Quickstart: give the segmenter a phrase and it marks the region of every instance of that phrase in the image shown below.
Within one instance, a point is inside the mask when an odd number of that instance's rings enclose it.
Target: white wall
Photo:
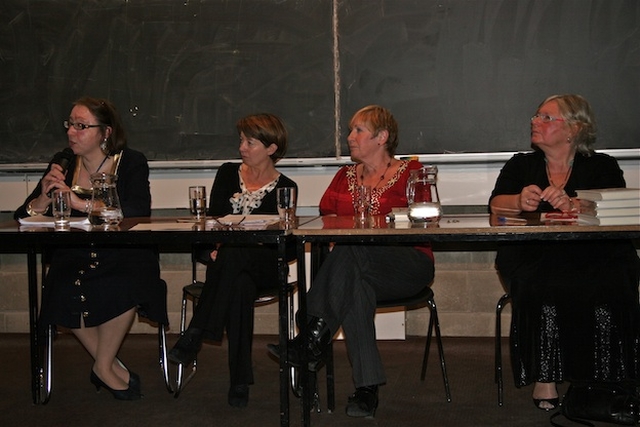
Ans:
[[[421,162],[437,164],[439,169],[438,182],[438,190],[443,205],[486,205],[497,176],[505,161],[511,157],[511,153],[494,153],[482,156],[474,155],[442,155],[420,156]],[[206,169],[199,165],[195,169],[182,168],[174,162],[152,162],[150,177],[152,197],[152,208],[157,209],[187,208],[187,188],[191,185],[205,185],[209,192],[216,172],[216,165]],[[297,182],[300,190],[298,205],[301,215],[317,213],[316,207],[323,193],[339,166],[349,160],[335,160],[333,164],[326,166],[305,165],[303,160],[292,159],[288,162],[284,160],[278,166],[281,171]],[[34,170],[19,172],[4,172],[0,171],[0,211],[12,211],[21,204],[40,178],[41,172]],[[628,187],[640,187],[640,148],[631,150],[608,150],[609,154],[616,156],[625,175]],[[221,162],[210,162],[217,165]]]

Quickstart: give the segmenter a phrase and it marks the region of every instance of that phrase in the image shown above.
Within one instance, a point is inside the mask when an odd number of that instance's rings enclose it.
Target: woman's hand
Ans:
[[[523,188],[519,196],[519,203],[521,211],[527,212],[531,212],[536,211],[542,199],[543,192],[538,186],[534,185],[530,185]]]
[[[554,186],[550,186],[541,192],[541,200],[547,201],[553,208],[565,212],[569,212],[573,210],[573,203],[571,198],[567,194],[565,190]]]
[[[63,189],[68,188],[65,182],[65,176],[64,171],[60,165],[53,163],[49,172],[43,177],[41,182],[42,188],[42,194],[45,195],[49,198],[48,194],[50,194],[54,190],[58,188]]]

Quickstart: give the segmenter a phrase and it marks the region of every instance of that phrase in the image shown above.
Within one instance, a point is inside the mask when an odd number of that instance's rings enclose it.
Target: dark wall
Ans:
[[[339,80],[334,84],[332,0],[66,0],[4,0],[0,5],[0,163],[45,162],[67,143],[62,122],[68,115],[73,100],[83,95],[111,98],[123,116],[132,147],[144,152],[150,160],[236,159],[237,153],[236,120],[244,115],[266,111],[280,115],[288,125],[290,141],[289,157],[335,157],[335,117],[341,127],[342,154],[348,153],[344,140],[350,116],[360,107],[374,102],[390,108],[400,123],[400,153],[486,152],[523,150],[528,147],[528,120],[541,100],[552,93],[581,93],[591,101],[599,122],[598,148],[629,148],[640,146],[640,1],[632,0],[413,0],[342,0],[338,2]],[[334,112],[335,86],[338,90],[340,109]]]

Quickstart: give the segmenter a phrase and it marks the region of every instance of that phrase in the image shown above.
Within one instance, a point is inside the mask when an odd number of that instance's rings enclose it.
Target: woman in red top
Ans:
[[[349,399],[346,409],[347,415],[357,417],[373,416],[378,405],[378,386],[387,382],[377,346],[374,321],[377,301],[414,296],[432,283],[434,275],[433,256],[429,246],[414,247],[403,245],[335,245],[318,271],[308,295],[308,336],[298,336],[289,346],[289,362],[298,367],[304,356],[310,361],[308,369],[315,370],[324,357],[327,348],[334,334],[342,327],[352,365],[356,391]],[[320,214],[354,215],[354,198],[358,185],[369,185],[372,190],[371,214],[388,214],[393,207],[407,207],[405,189],[410,170],[422,167],[419,162],[394,159],[397,142],[397,123],[389,111],[373,104],[358,111],[351,120],[348,140],[351,158],[356,164],[344,166],[339,170],[321,199]],[[278,347],[270,344],[271,353],[278,355]]]

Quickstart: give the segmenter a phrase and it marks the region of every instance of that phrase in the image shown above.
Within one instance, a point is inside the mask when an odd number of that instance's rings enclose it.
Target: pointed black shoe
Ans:
[[[319,366],[326,357],[326,353],[332,338],[332,334],[323,318],[313,317],[309,320],[307,336],[301,336],[300,334],[288,342],[288,364],[294,367],[300,367],[303,363],[305,356],[308,363],[308,370],[314,372],[318,370]],[[280,346],[276,344],[268,344],[267,347],[270,353],[279,358],[280,356]]]
[[[139,391],[133,390],[131,386],[124,390],[119,390],[113,389],[101,380],[92,369],[90,376],[90,382],[96,387],[96,391],[100,391],[100,387],[104,388],[112,394],[115,399],[120,400],[138,400],[142,398],[142,396]]]
[[[351,417],[374,417],[379,402],[378,399],[378,386],[358,387],[352,396],[349,397],[347,406],[346,407],[346,414]]]
[[[182,333],[179,339],[169,353],[168,357],[171,362],[178,364],[191,364],[196,358],[197,354],[200,350],[202,343],[202,331],[199,329],[193,328],[189,328]]]

